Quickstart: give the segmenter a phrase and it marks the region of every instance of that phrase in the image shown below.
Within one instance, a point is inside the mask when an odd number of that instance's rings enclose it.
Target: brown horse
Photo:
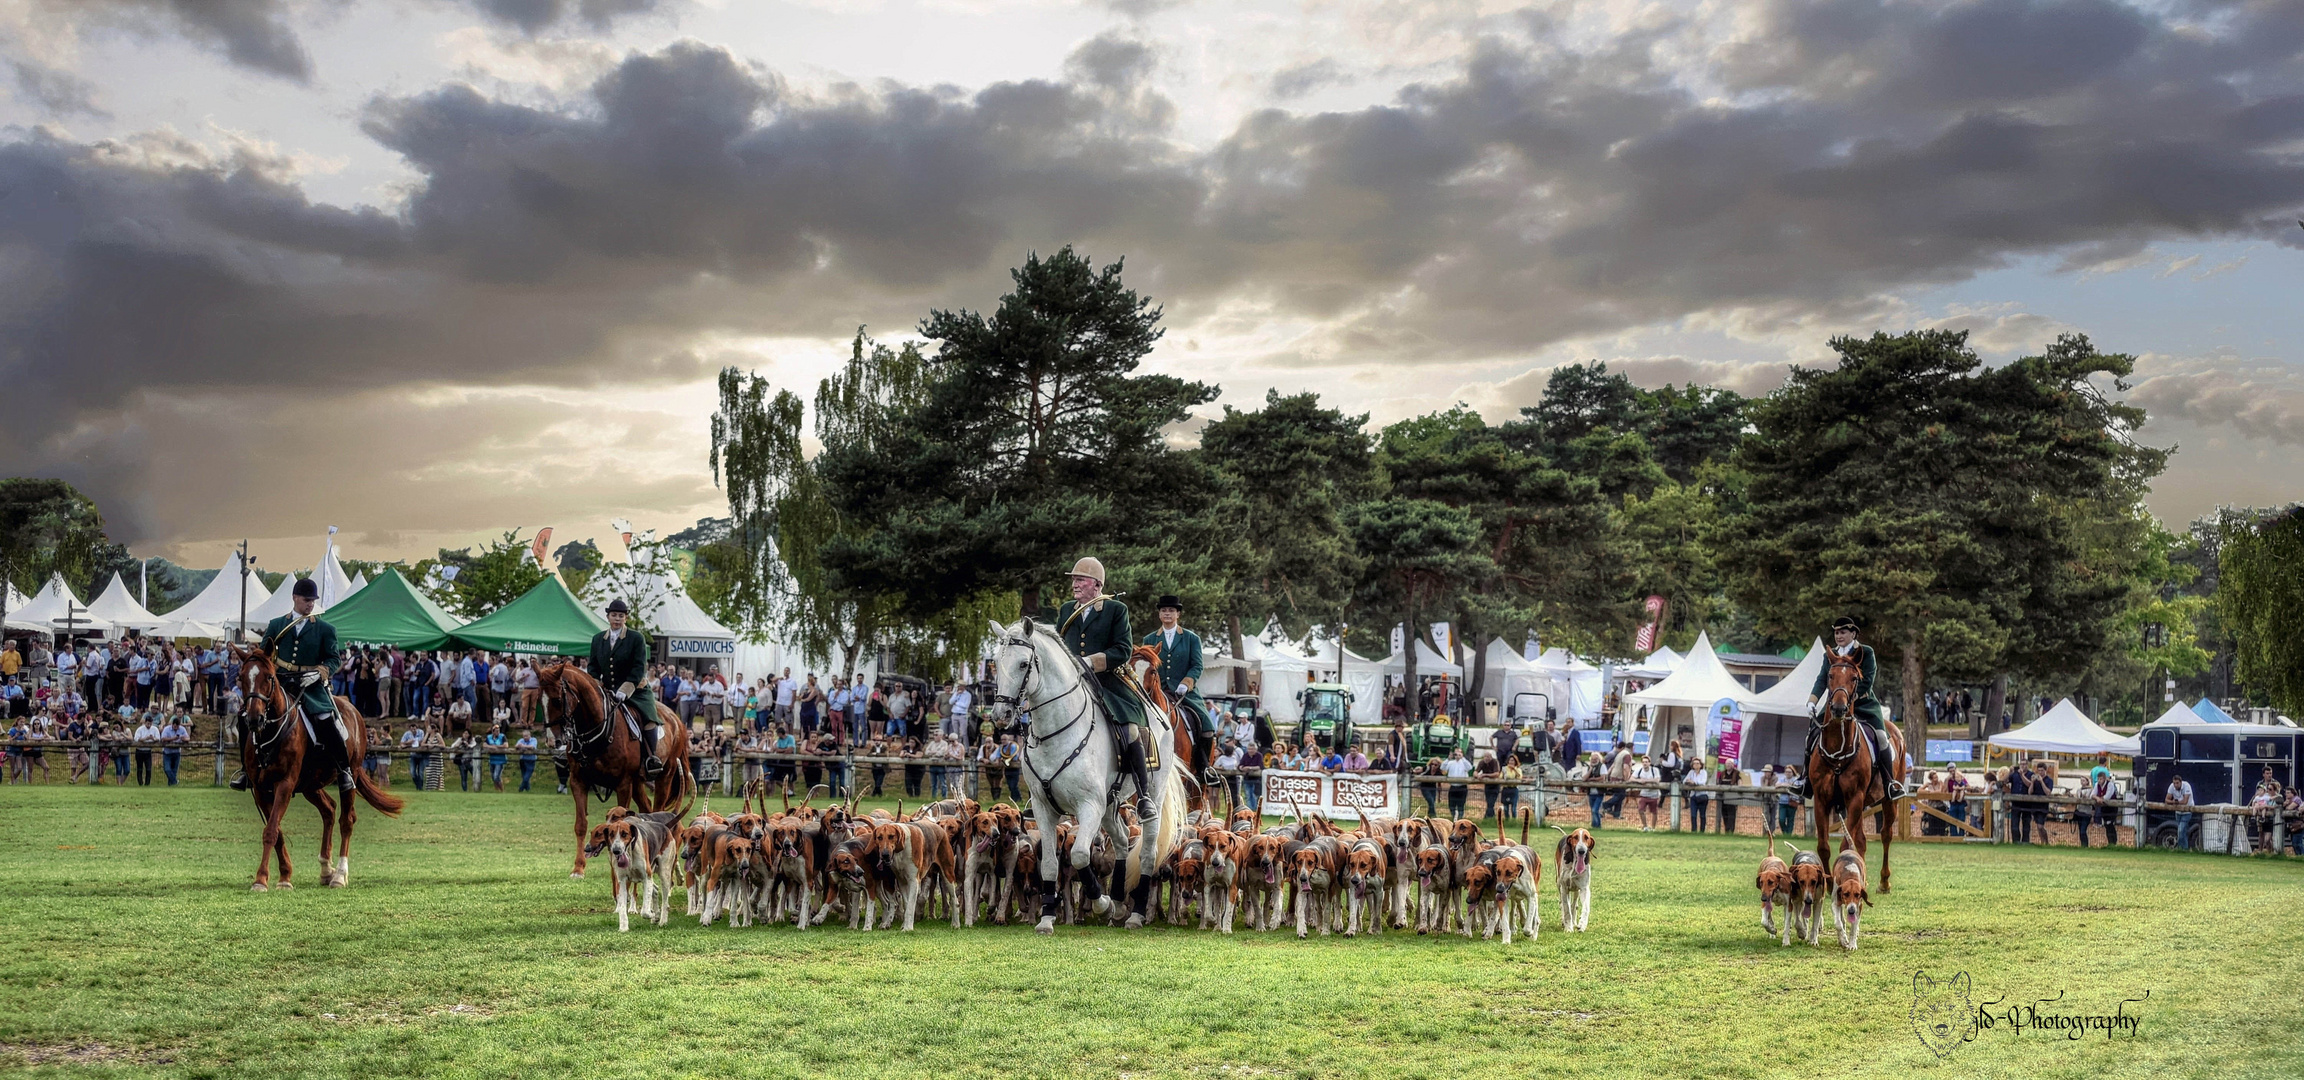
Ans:
[[[242,767],[257,809],[265,821],[253,891],[268,891],[269,859],[278,856],[280,889],[290,889],[292,868],[281,825],[289,804],[300,793],[319,810],[322,820],[323,885],[338,888],[348,884],[350,843],[356,818],[354,799],[343,797],[340,807],[330,793],[343,767],[353,767],[357,793],[378,811],[396,817],[404,807],[403,801],[377,787],[360,766],[365,757],[365,731],[362,719],[345,698],[334,698],[346,731],[346,761],[331,760],[313,741],[300,703],[282,688],[272,658],[259,650],[234,647],[233,654],[240,667],[240,685],[244,695],[239,721]],[[331,841],[340,833],[341,847],[331,866]]]
[[[644,753],[637,737],[621,709],[614,723],[607,720],[606,699],[598,683],[573,663],[564,661],[539,670],[538,679],[548,725],[569,735],[569,787],[574,799],[577,851],[571,877],[582,879],[587,861],[583,848],[588,835],[588,796],[595,790],[613,793],[618,804],[641,813],[670,809],[684,794],[693,798],[696,788],[689,766],[687,729],[672,711],[658,704],[658,718],[665,734],[661,754],[666,770],[652,785],[643,778]],[[684,816],[688,805],[682,803],[679,812]]]
[[[1159,666],[1159,648],[1149,645],[1139,645],[1132,649],[1129,668],[1148,703],[1169,718],[1175,760],[1189,763],[1194,761],[1191,729],[1180,708],[1167,697],[1156,674]],[[1187,810],[1208,809],[1206,795],[1199,777],[1186,772]]]
[[[1859,856],[1867,852],[1863,815],[1872,807],[1887,801],[1875,769],[1871,744],[1854,712],[1855,692],[1862,673],[1856,657],[1828,652],[1829,674],[1822,729],[1807,764],[1819,858],[1829,865],[1832,859],[1829,828],[1836,816],[1842,819]],[[1878,810],[1877,826],[1883,850],[1880,862],[1880,892],[1890,892],[1889,848],[1892,842],[1891,818],[1894,804],[1889,802]],[[1882,725],[1890,746],[1889,774],[1901,782],[1905,771],[1902,735],[1893,725]]]

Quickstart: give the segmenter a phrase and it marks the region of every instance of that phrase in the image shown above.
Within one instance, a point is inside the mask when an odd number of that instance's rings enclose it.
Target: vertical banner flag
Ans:
[[[540,529],[532,541],[531,550],[534,558],[538,566],[552,569],[546,562],[550,538],[553,532],[553,528],[548,526]]]
[[[1735,699],[1724,697],[1715,702],[1708,712],[1707,739],[1714,748],[1714,753],[1721,761],[1735,761],[1740,756],[1743,709]]]
[[[1524,658],[1531,662],[1536,661],[1541,654],[1541,647],[1539,638],[1531,631],[1524,644]]]
[[[1404,630],[1404,625],[1396,625],[1390,633],[1391,652],[1404,654],[1405,649]]]
[[[312,576],[318,579],[321,594],[318,598],[320,608],[324,609],[333,605],[340,597],[336,595],[335,580],[341,571],[335,571],[333,565],[336,561],[333,538],[339,530],[339,526],[329,525],[327,531],[324,558],[321,569],[315,571]]]
[[[1455,659],[1450,623],[1445,621],[1434,622],[1431,627],[1432,641],[1435,649],[1444,660],[1453,663]]]
[[[1647,620],[1637,631],[1634,644],[1635,650],[1644,655],[1655,650],[1660,642],[1660,631],[1666,606],[1665,598],[1659,595],[1650,595],[1643,604]]]

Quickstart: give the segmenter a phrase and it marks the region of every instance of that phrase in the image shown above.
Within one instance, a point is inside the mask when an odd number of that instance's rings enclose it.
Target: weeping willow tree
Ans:
[[[1016,599],[988,593],[924,617],[900,618],[898,593],[889,582],[845,577],[827,569],[822,553],[835,541],[865,539],[876,525],[841,513],[829,498],[802,435],[810,411],[791,389],[774,389],[761,375],[729,367],[719,375],[720,407],[712,419],[711,463],[715,480],[726,490],[734,526],[716,573],[720,580],[714,615],[754,640],[772,636],[815,657],[839,651],[852,675],[861,657],[890,649],[901,666],[941,671],[979,652],[987,620],[1016,618]],[[916,408],[928,393],[930,366],[912,343],[893,350],[858,329],[843,369],[820,382],[813,402],[813,433],[820,446],[871,452],[888,433],[892,417]]]

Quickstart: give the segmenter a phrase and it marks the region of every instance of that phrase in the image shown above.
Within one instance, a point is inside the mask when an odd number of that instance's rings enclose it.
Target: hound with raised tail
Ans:
[[[1792,888],[1788,921],[1793,935],[1799,937],[1812,946],[1818,944],[1826,895],[1830,886],[1822,860],[1812,851],[1802,849],[1797,851],[1791,864]]]
[[[1866,882],[1866,870],[1863,857],[1844,839],[1832,867],[1831,883],[1834,918],[1840,942],[1845,949],[1853,951],[1858,947],[1859,924],[1862,908],[1870,904]]]
[[[630,816],[602,823],[593,830],[584,849],[588,859],[606,854],[610,858],[612,891],[620,932],[628,932],[632,913],[661,926],[669,921],[669,893],[677,862],[673,834],[662,823]]]
[[[1788,946],[1792,936],[1791,905],[1792,901],[1793,877],[1790,868],[1774,851],[1774,838],[1772,834],[1769,839],[1768,851],[1761,862],[1756,879],[1756,886],[1760,894],[1764,928],[1770,935],[1779,937],[1780,945]],[[1778,904],[1784,905],[1786,917],[1780,930],[1776,918],[1775,911]]]
[[[900,911],[903,931],[912,932],[924,884],[933,871],[941,871],[946,880],[956,880],[952,854],[943,831],[932,826],[907,822],[885,822],[872,825],[869,857],[879,862],[891,881],[886,910],[882,915],[881,929],[889,929]],[[961,923],[961,912],[956,904],[952,914],[952,924],[956,929]]]
[[[1588,830],[1580,828],[1570,831],[1553,827],[1563,833],[1555,852],[1555,870],[1564,932],[1583,932],[1587,930],[1589,918],[1591,855],[1596,842]]]

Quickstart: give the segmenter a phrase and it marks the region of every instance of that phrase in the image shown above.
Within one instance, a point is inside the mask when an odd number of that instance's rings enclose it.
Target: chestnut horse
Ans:
[[[583,846],[588,836],[588,797],[596,788],[604,800],[611,791],[619,805],[641,813],[670,809],[683,795],[694,796],[695,786],[689,765],[687,728],[672,711],[658,704],[658,716],[664,736],[661,753],[665,771],[652,785],[643,778],[643,748],[621,709],[614,723],[607,721],[606,699],[598,683],[574,663],[565,661],[538,670],[539,689],[546,708],[546,725],[568,732],[568,784],[574,799],[577,851],[571,877],[582,879],[587,864]]]
[[[1177,755],[1177,760],[1188,763],[1193,761],[1192,733],[1179,706],[1168,699],[1157,676],[1159,661],[1158,647],[1138,644],[1132,651],[1129,666],[1148,703],[1169,718],[1173,745],[1171,752]],[[1185,775],[1188,810],[1208,810],[1206,795],[1200,780],[1187,770]]]
[[[334,699],[347,733],[345,761],[330,760],[314,743],[300,702],[283,690],[271,657],[260,650],[234,647],[243,699],[239,723],[241,761],[257,810],[265,821],[253,891],[268,891],[270,858],[278,856],[280,889],[291,889],[292,868],[282,829],[283,818],[294,797],[300,793],[319,810],[322,820],[321,855],[325,887],[348,885],[350,844],[356,817],[354,799],[343,797],[340,807],[330,793],[343,767],[353,767],[358,795],[384,814],[397,817],[405,802],[377,787],[361,766],[365,756],[365,731],[362,719],[344,697]],[[331,840],[341,835],[341,847],[331,866]]]
[[[1871,744],[1854,712],[1855,692],[1862,673],[1855,655],[1843,656],[1828,650],[1828,684],[1821,730],[1807,764],[1819,858],[1831,865],[1830,826],[1836,815],[1845,820],[1847,832],[1859,857],[1866,855],[1864,813],[1887,799],[1875,770]],[[1883,850],[1880,865],[1880,892],[1890,892],[1889,848],[1892,841],[1892,802],[1880,807],[1876,821]],[[1893,724],[1882,725],[1890,747],[1889,775],[1901,782],[1905,771],[1902,735]]]

